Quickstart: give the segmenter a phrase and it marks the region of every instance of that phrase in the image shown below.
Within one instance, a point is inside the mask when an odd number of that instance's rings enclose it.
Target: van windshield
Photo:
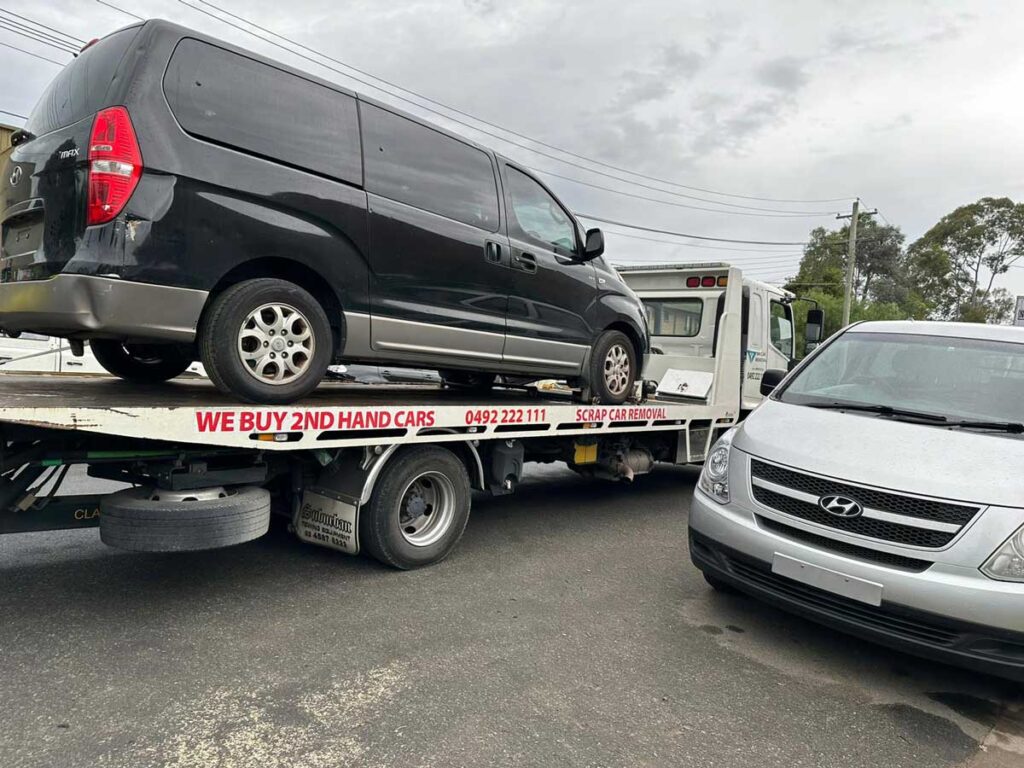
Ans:
[[[111,34],[88,48],[71,61],[51,82],[45,90],[26,122],[25,129],[30,134],[41,136],[91,116],[107,105],[106,95],[124,55],[141,27],[137,25]]]
[[[1024,343],[924,335],[859,332],[849,332],[827,346],[783,389],[778,398],[782,402],[823,407],[838,403],[856,406],[881,406],[885,408],[940,416],[949,421],[967,420],[1024,423]]]

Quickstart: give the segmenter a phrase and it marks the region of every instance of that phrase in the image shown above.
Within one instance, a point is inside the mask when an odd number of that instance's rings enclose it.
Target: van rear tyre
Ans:
[[[109,373],[124,380],[136,383],[158,383],[177,377],[186,371],[193,361],[192,356],[184,347],[172,344],[133,344],[104,339],[91,340],[89,346],[98,363]]]
[[[200,354],[208,375],[217,388],[248,402],[268,404],[290,403],[308,394],[317,387],[325,374],[333,355],[333,336],[325,310],[311,294],[295,284],[280,279],[258,278],[235,284],[214,298],[200,328]]]
[[[369,504],[360,511],[359,528],[360,545],[371,555],[382,563],[401,569],[412,569],[436,563],[448,556],[460,539],[468,521],[471,499],[469,476],[461,460],[450,450],[434,446],[423,446],[397,452],[382,470]]]
[[[271,503],[269,491],[258,487],[247,486],[227,489],[221,488],[182,492],[174,492],[151,488],[133,488],[105,496],[100,503],[100,535],[103,542],[110,546],[133,551],[158,552],[196,551],[230,546],[252,540],[266,534],[270,523]]]

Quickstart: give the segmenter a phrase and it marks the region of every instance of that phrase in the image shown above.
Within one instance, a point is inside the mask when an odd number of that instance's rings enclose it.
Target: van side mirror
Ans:
[[[772,393],[787,374],[787,371],[776,369],[767,369],[763,374],[760,385],[760,392],[762,396],[768,396]]]
[[[603,232],[598,228],[594,228],[587,231],[583,253],[581,257],[581,261],[589,261],[599,257],[604,253],[605,247]]]
[[[807,314],[805,330],[805,340],[809,351],[819,344],[822,341],[825,321],[824,311],[816,308],[808,310]]]

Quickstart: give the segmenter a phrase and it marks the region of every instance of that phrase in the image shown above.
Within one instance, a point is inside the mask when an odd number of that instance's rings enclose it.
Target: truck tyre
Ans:
[[[438,372],[445,386],[454,389],[476,393],[485,393],[491,390],[494,386],[497,378],[495,374],[489,373],[449,370],[442,370]]]
[[[309,292],[294,284],[280,279],[260,278],[245,281],[232,286],[214,298],[202,322],[199,337],[201,359],[211,380],[218,389],[249,402],[269,404],[291,403],[317,388],[329,365],[333,354],[333,336],[325,310]]]
[[[626,401],[632,391],[634,383],[638,376],[636,351],[630,339],[620,331],[610,330],[604,332],[598,339],[592,350],[590,365],[590,387],[600,403],[611,404],[620,404]]]
[[[413,569],[441,561],[454,549],[467,524],[470,508],[470,485],[467,471],[460,459],[448,449],[434,446],[424,446],[397,452],[382,471],[368,505],[361,510],[359,522],[360,545],[371,555],[382,563],[401,569]]]
[[[171,344],[132,344],[112,340],[96,339],[89,342],[89,346],[98,363],[109,373],[124,380],[136,383],[158,383],[177,377],[186,371],[193,361],[192,356],[183,346]]]
[[[268,532],[271,505],[269,492],[263,488],[247,486],[227,489],[222,488],[172,492],[151,488],[133,488],[105,496],[100,503],[100,535],[103,542],[110,546],[133,551],[168,552],[203,550],[230,546],[257,538]]]

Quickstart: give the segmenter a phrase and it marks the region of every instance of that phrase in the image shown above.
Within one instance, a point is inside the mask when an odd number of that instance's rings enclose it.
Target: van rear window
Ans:
[[[137,25],[116,32],[104,38],[80,54],[59,73],[45,90],[25,125],[24,129],[38,137],[77,122],[94,114],[109,104],[106,98],[121,61],[141,27]]]
[[[171,58],[164,80],[164,90],[173,113],[185,131],[202,138],[289,165],[357,184],[362,184],[362,165],[356,101],[352,96],[247,57],[192,39],[184,39],[177,46]]]

